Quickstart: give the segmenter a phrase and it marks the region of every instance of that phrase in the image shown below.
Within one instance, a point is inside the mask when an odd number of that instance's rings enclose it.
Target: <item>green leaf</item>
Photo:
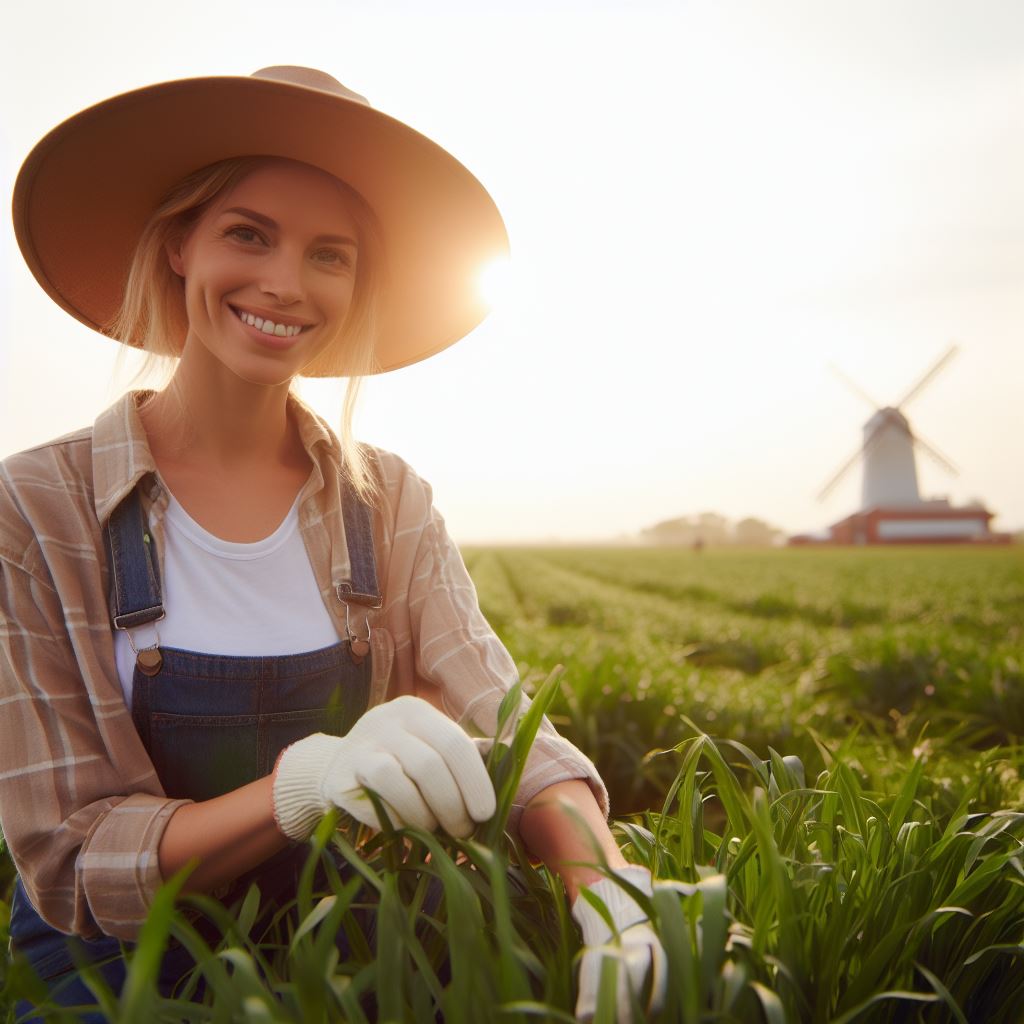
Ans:
[[[924,766],[922,758],[917,758],[905,779],[889,813],[888,821],[892,832],[899,832],[905,824],[922,776]]]
[[[838,1017],[832,1019],[828,1024],[849,1024],[871,1007],[886,1000],[894,1000],[925,1003],[933,1003],[938,1001],[938,995],[899,990],[887,990],[873,995],[852,1009]]]
[[[946,987],[938,977],[921,964],[915,963],[915,967],[925,978],[952,1013],[959,1024],[969,1024],[958,1004]]]
[[[750,987],[758,997],[767,1024],[787,1024],[785,1011],[782,1003],[777,995],[760,982],[754,981],[750,983]]]
[[[194,858],[157,890],[145,922],[140,930],[138,942],[128,963],[126,976],[119,1003],[119,1016],[128,1021],[143,1020],[149,1015],[157,996],[156,984],[163,956],[175,916],[175,900],[198,863]]]
[[[290,945],[290,953],[294,956],[301,939],[310,933],[330,912],[334,907],[337,901],[337,896],[333,894],[321,898],[306,917],[302,921],[296,930]]]

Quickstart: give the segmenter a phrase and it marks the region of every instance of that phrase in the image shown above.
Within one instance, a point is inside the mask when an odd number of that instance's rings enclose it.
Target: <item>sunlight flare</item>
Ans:
[[[477,283],[479,293],[489,308],[493,310],[507,304],[513,292],[513,277],[511,261],[506,257],[501,257],[490,261],[482,266],[478,274]]]

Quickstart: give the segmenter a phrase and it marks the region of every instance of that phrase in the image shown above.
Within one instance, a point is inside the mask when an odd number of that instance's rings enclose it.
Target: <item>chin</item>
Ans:
[[[300,375],[299,370],[285,374],[280,373],[274,374],[269,373],[241,372],[235,373],[239,378],[247,383],[255,386],[270,387],[282,387],[290,385],[291,381]]]
[[[286,385],[300,373],[300,369],[291,364],[285,365],[280,364],[274,365],[268,362],[261,365],[260,361],[252,362],[246,360],[225,362],[222,364],[229,375],[247,384],[265,387],[278,387]]]

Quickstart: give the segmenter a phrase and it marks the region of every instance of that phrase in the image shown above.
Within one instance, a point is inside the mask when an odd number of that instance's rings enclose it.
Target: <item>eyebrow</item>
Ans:
[[[235,207],[222,211],[222,215],[231,214],[239,215],[252,220],[271,230],[276,230],[280,227],[272,218],[248,208]],[[358,248],[358,242],[349,236],[327,234],[316,236],[314,241],[345,245]]]

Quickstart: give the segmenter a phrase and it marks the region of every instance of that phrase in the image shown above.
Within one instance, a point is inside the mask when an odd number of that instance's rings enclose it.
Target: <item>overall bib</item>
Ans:
[[[140,650],[132,685],[132,718],[168,797],[207,800],[270,774],[279,753],[288,745],[317,731],[343,736],[367,709],[371,682],[368,617],[359,614],[365,625],[340,643],[305,654],[249,657],[227,656],[170,648]],[[15,885],[10,924],[11,948],[25,956],[59,1005],[68,1006],[95,1003],[95,997],[78,977],[67,943],[72,942],[92,962],[117,994],[127,973],[120,940],[106,935],[94,940],[69,937],[46,924],[31,905],[19,877]],[[113,512],[106,534],[116,628],[131,628],[163,617],[159,569],[136,488]],[[370,512],[346,481],[343,497],[343,517],[352,578],[337,588],[346,603],[346,622],[351,620],[349,604],[380,608]],[[305,844],[284,850],[238,880],[221,900],[229,905],[256,881],[269,914],[294,895],[298,874],[309,852]],[[166,996],[194,963],[183,947],[172,942],[161,964],[160,989]],[[33,1008],[24,1000],[15,1007],[18,1021]],[[83,1022],[103,1021],[99,1014],[82,1017]],[[342,861],[338,871],[352,872]]]

